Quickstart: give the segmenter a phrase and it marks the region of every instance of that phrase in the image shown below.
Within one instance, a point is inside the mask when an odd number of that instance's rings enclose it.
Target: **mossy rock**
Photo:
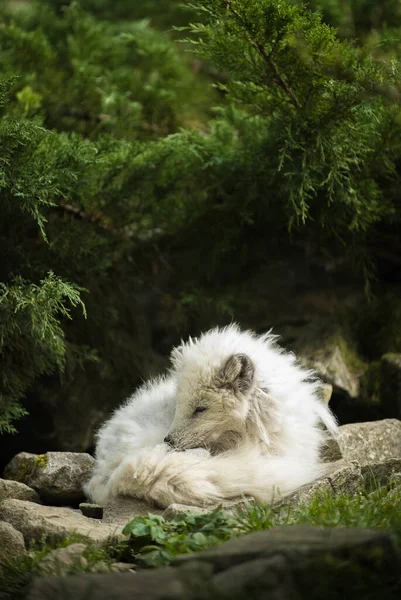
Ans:
[[[366,371],[368,366],[357,353],[356,346],[349,331],[337,326],[323,322],[317,321],[305,327],[295,344],[295,349],[300,361],[303,365],[316,371],[323,381],[332,385],[335,392],[339,392],[353,398],[357,398],[360,393],[360,378]]]
[[[37,491],[43,501],[50,504],[68,504],[77,505],[85,499],[82,489],[83,483],[89,479],[95,460],[88,454],[83,453],[55,452],[39,455],[22,452],[16,455],[7,466],[4,473],[4,478],[21,482]]]

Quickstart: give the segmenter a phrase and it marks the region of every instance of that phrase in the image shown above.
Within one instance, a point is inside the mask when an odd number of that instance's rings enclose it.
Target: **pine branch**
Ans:
[[[54,203],[54,208],[61,210],[72,216],[89,222],[106,232],[114,235],[119,238],[123,238],[129,240],[136,239],[143,242],[143,236],[140,235],[135,224],[129,224],[121,228],[116,228],[104,222],[104,221],[101,217],[89,214],[73,204],[60,201],[58,203]],[[155,229],[147,232],[146,238],[157,237],[161,231],[160,229]]]
[[[106,230],[111,232],[116,233],[115,229],[105,224],[100,217],[97,217],[86,212],[74,205],[61,201],[54,205],[60,209],[67,213],[72,215],[77,218],[88,221],[97,225]]]
[[[272,58],[272,52],[268,53],[262,44],[253,40],[250,34],[248,25],[240,13],[233,8],[230,0],[224,0],[227,8],[234,15],[244,28],[246,31],[249,45],[256,49],[268,66],[273,74],[275,80],[277,84],[290,98],[291,102],[297,109],[301,108],[301,105],[292,89],[280,73],[275,62]]]

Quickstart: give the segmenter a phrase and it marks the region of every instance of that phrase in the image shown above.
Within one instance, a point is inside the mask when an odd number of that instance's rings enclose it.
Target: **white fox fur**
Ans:
[[[267,502],[290,493],[324,473],[326,468],[319,461],[319,453],[327,434],[321,426],[322,422],[332,435],[336,432],[336,420],[319,398],[319,382],[312,373],[298,366],[294,355],[286,353],[277,346],[275,337],[269,333],[260,336],[232,325],[222,329],[216,328],[175,348],[172,353],[172,366],[169,375],[147,383],[137,390],[100,430],[97,436],[96,463],[92,477],[85,487],[86,494],[96,503],[104,504],[111,495],[122,494],[145,499],[161,506],[177,503],[192,505],[214,504],[243,496],[251,496]]]

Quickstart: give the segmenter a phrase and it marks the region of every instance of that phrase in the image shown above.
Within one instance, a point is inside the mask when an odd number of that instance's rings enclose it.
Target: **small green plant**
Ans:
[[[248,533],[285,525],[305,523],[329,527],[361,527],[387,529],[393,531],[401,543],[401,486],[391,485],[370,492],[366,490],[354,495],[326,493],[314,497],[310,502],[293,507],[286,506],[276,507],[254,503],[245,503],[245,507],[239,507],[229,511],[219,507],[210,513],[202,514],[190,513],[167,520],[160,516],[152,515],[137,517],[123,529],[123,533],[131,536],[129,542],[121,544],[121,552],[125,546],[131,560],[134,559],[150,567],[157,567],[171,563],[177,555],[196,552],[215,546],[229,539]]]
[[[129,544],[130,551],[135,555],[139,551],[138,559],[148,566],[157,567],[167,564],[177,555],[199,551],[216,545],[231,538],[240,533],[235,518],[233,514],[218,507],[212,513],[200,514],[191,513],[175,518],[170,521],[161,516],[149,514],[148,516],[138,517],[124,527],[123,534],[131,536]]]

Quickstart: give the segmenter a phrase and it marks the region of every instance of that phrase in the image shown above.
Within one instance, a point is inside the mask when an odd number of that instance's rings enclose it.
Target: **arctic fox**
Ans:
[[[294,356],[277,347],[276,336],[269,333],[259,336],[250,331],[242,331],[235,324],[222,329],[216,328],[173,349],[171,357],[172,366],[168,375],[144,384],[113,415],[97,434],[96,462],[92,477],[85,487],[86,494],[96,503],[104,504],[111,495],[122,494],[145,499],[163,507],[173,503],[200,505],[214,504],[245,496],[268,502],[286,495],[323,474],[326,468],[319,462],[319,452],[328,435],[321,425],[325,425],[329,433],[335,434],[337,426],[334,416],[319,398],[319,382],[312,372],[299,367]]]

